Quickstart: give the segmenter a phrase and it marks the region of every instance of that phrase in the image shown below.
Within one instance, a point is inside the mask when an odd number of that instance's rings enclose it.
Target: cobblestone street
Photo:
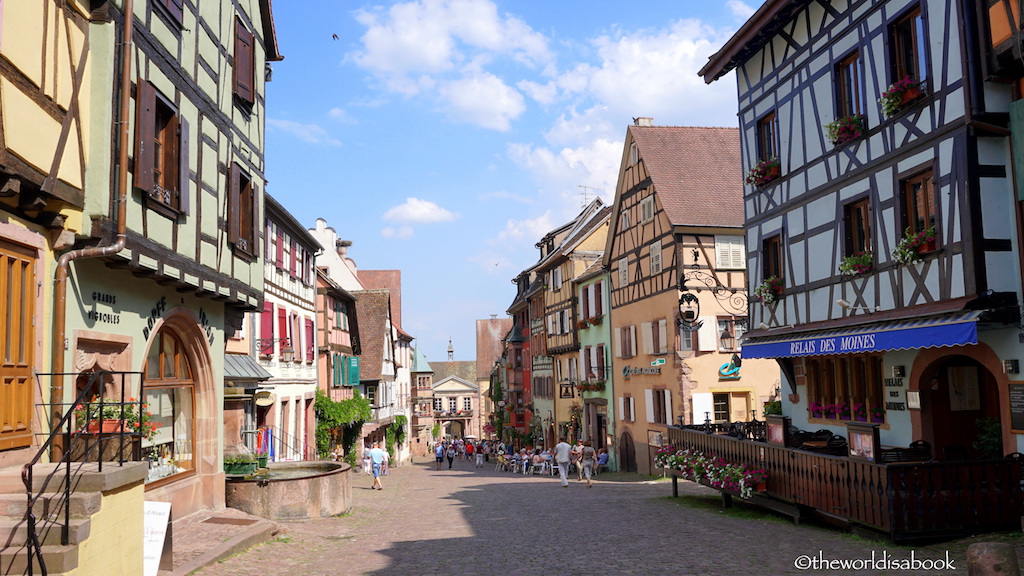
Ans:
[[[556,478],[514,475],[457,461],[453,470],[434,470],[433,462],[401,466],[383,478],[384,491],[370,490],[371,477],[358,473],[353,482],[354,507],[348,516],[308,522],[282,524],[283,533],[275,540],[197,572],[202,576],[257,575],[308,576],[387,575],[500,575],[504,576],[579,575],[625,575],[876,574],[967,574],[964,543],[910,549],[856,538],[817,526],[795,526],[787,520],[755,514],[727,515],[710,506],[696,506],[671,499],[671,485],[668,481],[651,482],[616,474],[600,475],[591,490],[576,480],[563,489]],[[943,562],[948,548],[954,569],[928,570],[862,568],[798,569],[794,564],[802,557],[849,560],[889,557]],[[715,495],[713,491],[688,483],[680,483],[680,495]]]

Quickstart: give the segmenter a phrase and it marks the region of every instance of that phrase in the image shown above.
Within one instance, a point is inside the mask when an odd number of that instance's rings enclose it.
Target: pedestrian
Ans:
[[[454,443],[448,445],[446,452],[446,456],[448,461],[448,469],[452,469],[453,461],[457,453],[457,451]]]
[[[489,463],[489,457],[491,453],[492,449],[490,443],[488,442],[484,442],[483,448],[483,452],[485,461]]]
[[[390,453],[386,450],[384,450],[384,460],[382,466],[382,470],[381,475],[388,475],[389,471],[390,459]]]
[[[362,461],[363,470],[366,475],[371,475],[371,461],[369,453],[370,448],[365,446],[364,447]]]
[[[380,448],[379,442],[373,444],[373,446],[369,452],[369,456],[371,461],[372,471],[374,478],[372,489],[382,490],[383,488],[380,479],[380,477],[385,460],[387,456],[386,452]]]
[[[435,446],[434,450],[436,461],[436,469],[440,470],[444,458],[445,450],[445,446],[443,442],[438,442]]]
[[[568,487],[568,471],[571,460],[571,446],[567,443],[565,438],[561,437],[559,442],[554,448],[554,459],[559,469],[560,480],[563,487]]]
[[[592,446],[592,442],[588,440],[584,442],[581,457],[582,473],[586,478],[588,488],[592,487],[591,478],[597,458],[596,452]]]
[[[475,462],[477,468],[483,467],[484,463],[484,452],[482,447],[478,445],[474,448]]]
[[[469,460],[473,459],[475,448],[475,444],[471,441],[467,441],[465,445],[465,449],[468,461]]]
[[[582,443],[578,440],[571,450],[572,463],[576,468],[578,477],[577,480],[582,482],[583,476],[581,462],[583,447]]]

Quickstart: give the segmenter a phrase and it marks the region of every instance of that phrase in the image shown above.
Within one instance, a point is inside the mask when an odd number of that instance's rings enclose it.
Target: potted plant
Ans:
[[[781,169],[779,161],[776,157],[763,160],[754,165],[748,173],[745,179],[746,183],[758,187],[762,186],[774,180],[780,176]]]
[[[856,421],[865,422],[867,419],[867,414],[866,405],[863,403],[855,403],[852,407],[853,416]]]
[[[137,435],[144,439],[152,439],[156,434],[158,426],[151,422],[152,414],[149,410],[147,402],[131,398],[124,402],[108,401],[101,401],[97,395],[90,402],[75,406],[74,413],[77,425],[81,431],[89,433],[116,433],[124,431],[130,434]]]
[[[827,136],[831,143],[835,145],[839,145],[862,136],[864,132],[864,123],[865,117],[862,115],[855,114],[842,117],[830,123],[825,126]]]
[[[595,316],[588,319],[588,322],[592,325],[596,326],[601,324],[603,320],[603,314],[600,314]]]
[[[876,407],[871,409],[870,413],[871,415],[871,421],[875,423],[880,423],[884,422],[885,416],[885,412],[881,407]]]
[[[764,403],[763,412],[765,416],[770,415],[782,415],[782,405],[781,400],[774,400]]]
[[[914,233],[909,226],[905,231],[904,236],[893,250],[892,257],[894,261],[900,264],[908,264],[923,260],[922,254],[926,252],[935,250],[936,245],[935,240],[936,230],[934,225]]]
[[[812,417],[819,418],[823,416],[825,410],[825,406],[817,402],[810,402],[808,409]]]
[[[256,470],[257,464],[257,460],[255,455],[250,453],[235,453],[224,455],[224,469],[226,474],[231,475],[250,475]]]
[[[783,289],[782,279],[774,275],[767,278],[759,285],[754,289],[755,297],[764,304],[769,305],[774,304],[780,295],[781,297]]]
[[[845,402],[837,402],[834,406],[835,413],[837,419],[843,420],[847,420],[847,421],[851,419],[851,408],[849,404]]]
[[[576,324],[577,329],[584,329],[588,327],[589,323],[587,319],[580,319]]]
[[[887,117],[892,117],[902,108],[907,104],[921,96],[921,82],[914,82],[909,76],[905,76],[904,78],[892,84],[883,93],[879,101],[882,107],[883,114]]]
[[[256,454],[257,469],[265,469],[268,467],[269,457],[268,453],[265,451],[261,451]]]
[[[844,257],[839,264],[839,271],[843,274],[849,276],[858,276],[866,274],[873,270],[873,254],[869,251],[863,251]]]

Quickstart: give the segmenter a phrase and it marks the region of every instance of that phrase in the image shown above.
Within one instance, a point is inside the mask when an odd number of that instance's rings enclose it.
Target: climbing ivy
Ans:
[[[396,446],[400,447],[405,440],[406,432],[406,427],[408,420],[406,416],[402,415],[397,415],[393,423],[389,425],[385,432],[385,445],[390,457],[394,458]]]
[[[370,402],[356,391],[353,398],[339,402],[332,400],[318,388],[314,405],[314,410],[317,419],[316,430],[317,453],[322,457],[327,457],[340,440],[345,456],[345,460],[351,464],[355,465],[355,452],[351,449],[358,439],[360,431],[364,422],[370,419],[371,413]]]

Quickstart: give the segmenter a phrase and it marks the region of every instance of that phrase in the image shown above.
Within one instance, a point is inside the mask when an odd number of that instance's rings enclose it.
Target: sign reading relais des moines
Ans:
[[[661,366],[653,367],[632,367],[627,365],[623,367],[622,372],[623,378],[628,380],[631,376],[638,375],[661,375]]]

